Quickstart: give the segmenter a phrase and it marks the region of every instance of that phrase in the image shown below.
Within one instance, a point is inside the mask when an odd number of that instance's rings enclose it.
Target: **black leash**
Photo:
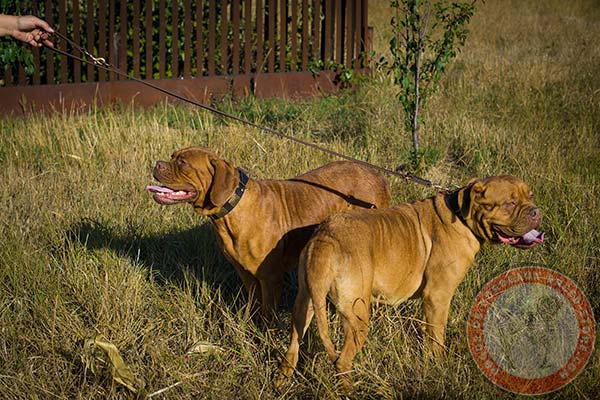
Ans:
[[[222,117],[227,118],[263,131],[318,150],[327,154],[364,165],[375,169],[387,174],[391,175],[442,191],[448,192],[449,189],[433,183],[412,173],[403,173],[376,165],[326,148],[310,142],[285,134],[278,130],[263,126],[228,113],[224,112],[191,99],[187,98],[142,79],[129,75],[123,72],[109,63],[103,58],[96,57],[84,48],[69,39],[57,31],[53,33],[87,58],[83,58],[67,52],[56,47],[44,44],[45,47],[61,55],[72,58],[86,64],[90,64],[123,77],[147,86],[180,100],[191,104],[218,115]]]

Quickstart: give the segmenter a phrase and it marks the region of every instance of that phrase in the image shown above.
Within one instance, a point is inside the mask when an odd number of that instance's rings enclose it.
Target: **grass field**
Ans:
[[[156,159],[166,159],[176,149],[192,145],[204,145],[244,168],[253,178],[290,177],[330,161],[330,156],[215,117],[195,108],[161,105],[147,111],[125,107],[79,115],[67,114],[0,119],[0,397],[8,399],[118,399],[138,396],[114,382],[101,365],[95,374],[85,367],[84,341],[97,337],[115,344],[136,377],[141,396],[170,388],[152,398],[268,399],[275,398],[335,398],[335,378],[313,325],[292,388],[280,395],[270,384],[280,355],[286,349],[294,280],[288,280],[280,330],[265,331],[254,323],[246,308],[240,280],[218,251],[208,220],[194,215],[190,206],[159,207],[143,189],[152,182],[151,169]],[[590,300],[598,321],[600,313],[600,5],[594,1],[487,1],[475,13],[468,42],[430,102],[422,142],[429,152],[428,162],[418,173],[444,185],[465,183],[472,177],[510,173],[529,183],[544,217],[545,243],[527,252],[502,246],[485,246],[453,299],[448,330],[449,357],[437,365],[423,357],[418,321],[421,305],[415,300],[396,308],[380,307],[373,310],[371,331],[366,346],[356,360],[357,398],[410,399],[420,398],[503,399],[516,397],[487,382],[470,357],[465,335],[467,315],[476,295],[486,282],[511,266],[541,265],[557,270],[574,280]],[[392,84],[378,73],[356,91],[302,102],[247,100],[235,103],[225,100],[216,106],[353,156],[392,168],[407,163],[412,143],[402,129]],[[580,376],[563,390],[540,398],[595,399],[600,391],[600,356],[597,350]],[[371,24],[375,26],[377,51],[385,54],[389,12],[386,0],[370,0]],[[390,177],[394,203],[430,196],[435,191]],[[194,351],[200,341],[219,347],[207,352]]]

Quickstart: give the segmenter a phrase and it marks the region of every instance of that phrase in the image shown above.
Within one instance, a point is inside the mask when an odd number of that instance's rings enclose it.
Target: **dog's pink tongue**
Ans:
[[[544,233],[542,233],[534,229],[527,233],[522,236],[521,239],[524,243],[528,244],[535,243],[542,243],[544,240]]]
[[[149,185],[146,188],[147,191],[154,193],[171,193],[175,192],[173,190],[163,186]]]

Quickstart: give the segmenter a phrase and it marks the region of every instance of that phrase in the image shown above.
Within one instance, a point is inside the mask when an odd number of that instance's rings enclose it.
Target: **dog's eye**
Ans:
[[[534,196],[532,192],[529,192],[529,200],[533,200],[534,198]]]
[[[517,201],[513,199],[509,201],[504,204],[505,208],[509,209],[510,210],[514,209],[517,205]]]
[[[177,160],[177,164],[180,166],[187,166],[190,164],[183,158],[178,158]]]

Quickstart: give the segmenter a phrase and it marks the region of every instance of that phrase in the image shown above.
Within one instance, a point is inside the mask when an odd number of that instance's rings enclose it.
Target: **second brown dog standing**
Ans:
[[[423,297],[424,331],[430,339],[434,354],[439,357],[444,351],[444,339],[451,299],[473,262],[483,242],[503,243],[527,250],[544,240],[543,234],[537,231],[541,222],[541,214],[527,185],[515,177],[503,175],[489,178],[472,180],[468,185],[451,194],[440,194],[428,199],[400,205],[389,209],[340,213],[325,221],[313,236],[302,253],[298,274],[298,293],[294,307],[290,345],[282,361],[275,384],[279,387],[283,386],[296,367],[301,339],[315,315],[319,333],[330,360],[335,364],[340,381],[346,390],[352,387],[351,371],[353,359],[366,340],[369,324],[370,306],[372,302],[394,305],[413,297]],[[341,350],[338,354],[329,335],[326,302],[327,297],[333,303],[342,320],[345,338]]]
[[[153,175],[162,186],[147,186],[156,201],[161,204],[190,203],[198,214],[210,216],[215,229],[219,245],[227,259],[233,264],[249,294],[261,298],[261,313],[269,318],[275,310],[281,295],[284,273],[293,269],[302,250],[318,224],[328,217],[340,211],[358,208],[387,208],[390,203],[390,191],[386,180],[372,169],[356,163],[341,161],[333,162],[290,180],[252,180],[242,171],[206,148],[192,147],[175,152],[169,161],[157,161]]]

